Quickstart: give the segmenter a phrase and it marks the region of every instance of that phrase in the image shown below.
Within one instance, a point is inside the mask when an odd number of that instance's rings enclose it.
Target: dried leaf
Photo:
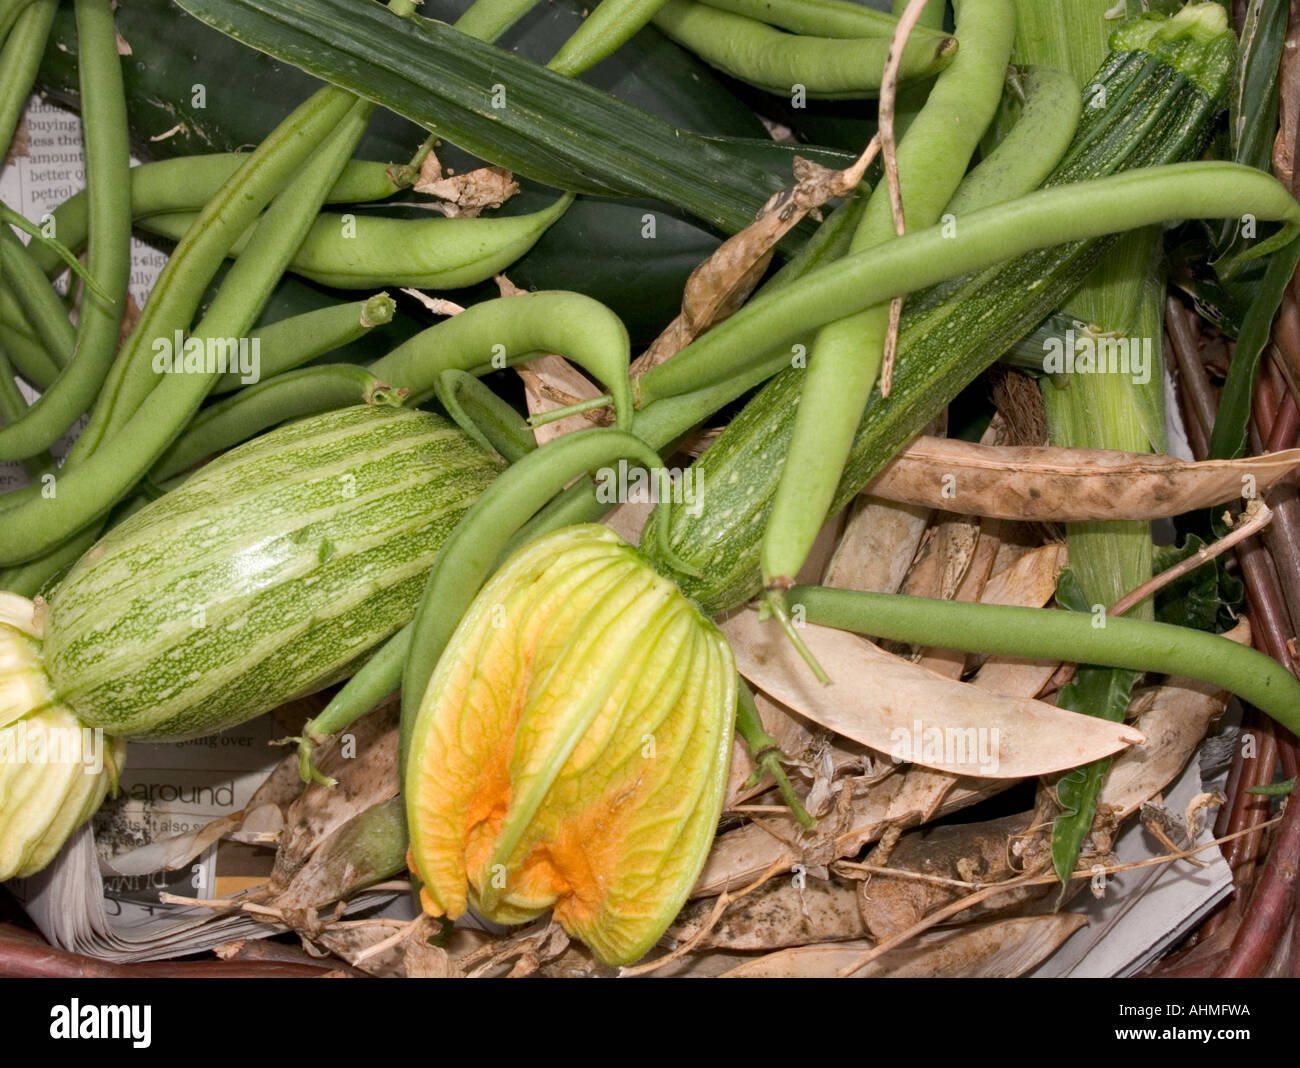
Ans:
[[[691,896],[709,896],[746,886],[785,855],[792,865],[817,858],[823,862],[857,854],[864,845],[878,838],[888,827],[911,824],[953,812],[996,794],[1011,784],[1004,780],[961,778],[952,784],[948,776],[918,766],[890,773],[870,784],[860,796],[848,796],[847,830],[839,831],[820,826],[811,834],[804,834],[798,824],[785,816],[765,819],[719,835]]]
[[[850,505],[844,533],[827,569],[825,584],[833,587],[868,592],[893,593],[898,591],[911,565],[929,522],[931,513],[928,508],[891,502],[872,496],[861,495]]]
[[[742,676],[809,719],[888,756],[955,774],[999,778],[1024,778],[1079,766],[1141,741],[1143,735],[1127,726],[1064,711],[1031,699],[1002,697],[934,674],[887,653],[856,635],[808,624],[801,628],[801,636],[834,681],[828,685],[819,684],[779,628],[759,621],[757,611],[747,608],[722,623]]]
[[[1036,821],[1036,813],[1031,811],[979,823],[925,827],[903,835],[884,863],[871,852],[864,862],[967,883],[995,884],[1012,878],[1023,871],[1024,848],[1013,854],[1012,840],[1021,840]],[[859,884],[858,902],[862,918],[871,936],[879,942],[907,931],[932,911],[945,907],[970,891],[965,888],[873,871]],[[1050,886],[1019,886],[973,905],[957,922],[964,922],[1047,896]]]
[[[947,511],[941,511],[936,514],[932,525],[918,552],[900,592],[914,596],[951,600],[956,592],[977,548],[979,537],[979,523],[977,519]]]
[[[1118,519],[1144,520],[1169,517],[1242,498],[1245,488],[1261,493],[1300,466],[1300,450],[1289,450],[1234,460],[1186,461],[1167,456],[1095,450],[1036,447],[985,446],[951,439],[918,437],[867,487],[872,496],[922,507],[940,507],[961,513],[1013,520],[1075,522]]]
[[[535,415],[599,396],[602,392],[585,375],[566,359],[558,355],[548,354],[516,367],[516,371],[524,383],[527,408],[530,415]],[[534,437],[539,445],[569,433],[599,425],[608,425],[611,420],[607,409],[598,409],[590,412],[577,414],[537,427],[534,431]]]
[[[771,196],[750,225],[726,240],[709,258],[695,268],[685,286],[681,312],[632,366],[633,376],[640,376],[672,356],[701,334],[739,309],[762,277],[780,239],[807,214],[834,197],[848,195],[860,181],[875,152],[870,147],[852,166],[840,172],[796,156],[794,165],[796,184]]]
[[[857,905],[855,884],[836,877],[825,881],[798,877],[786,877],[773,880],[728,907],[715,927],[697,942],[699,950],[720,949],[731,951],[763,951],[821,942],[861,939],[866,933]],[[668,933],[677,945],[690,940],[705,922],[714,905],[708,899],[688,904]]]
[[[483,210],[498,208],[519,191],[519,186],[511,172],[499,166],[486,166],[460,175],[444,174],[436,156],[431,150],[422,162],[420,174],[413,187],[415,192],[424,193],[440,198],[441,203],[430,205],[449,217],[477,217]]]
[[[940,977],[987,978],[1020,976],[1042,962],[1089,920],[1082,914],[1064,914],[1011,919],[948,931],[927,931],[907,944],[883,954],[856,972],[857,977],[936,978]],[[852,964],[873,946],[868,941],[787,949],[741,965],[723,974],[727,977],[760,978],[831,977]]]
[[[963,575],[954,592],[952,600],[967,603],[979,602],[1002,543],[996,532],[996,525],[986,521],[978,525],[975,545],[967,560]],[[930,648],[923,651],[917,661],[918,665],[948,678],[959,679],[964,675],[967,654],[961,651],[935,648]]]
[[[1028,551],[1007,568],[994,574],[986,584],[980,599],[981,603],[1007,606],[1040,607],[1049,603],[1055,595],[1058,577],[1068,558],[1066,546],[1060,543],[1051,543]]]
[[[1283,48],[1283,58],[1280,68],[1279,93],[1279,128],[1272,155],[1274,172],[1285,185],[1294,191],[1296,187],[1295,161],[1297,149],[1296,138],[1300,131],[1300,61],[1300,19],[1297,15],[1297,4],[1292,0],[1291,15]]]
[[[1040,607],[1050,602],[1055,594],[1057,579],[1066,562],[1068,555],[1065,544],[1051,543],[1025,553],[1008,568],[994,575],[984,589],[983,602],[1013,606]],[[1058,666],[1057,662],[996,656],[985,660],[971,680],[972,684],[989,691],[1011,697],[1031,697],[1037,695],[1049,681]]]
[[[268,887],[276,894],[288,887],[294,876],[323,841],[355,816],[397,795],[399,787],[397,752],[399,708],[395,701],[388,701],[363,717],[348,731],[333,738],[315,751],[316,765],[323,775],[337,779],[337,785],[329,787],[314,783],[307,786],[286,813],[286,832],[282,839]]]
[[[311,942],[338,956],[360,970],[377,977],[433,978],[452,978],[462,976],[460,970],[444,949],[429,944],[428,939],[437,927],[428,917],[421,916],[409,924],[395,929],[388,920],[345,926],[328,926],[312,936]]]
[[[288,914],[324,907],[334,902],[347,899],[360,890],[398,875],[406,869],[407,836],[402,798],[394,797],[354,816],[318,844],[284,891],[268,903]]]

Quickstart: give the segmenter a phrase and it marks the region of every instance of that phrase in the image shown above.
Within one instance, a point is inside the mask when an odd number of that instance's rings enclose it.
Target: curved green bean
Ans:
[[[335,409],[357,405],[402,404],[400,391],[394,392],[365,368],[347,364],[328,364],[323,366],[286,372],[246,388],[203,410],[154,466],[149,475],[151,482],[160,483],[187,469],[205,458],[230,448],[286,421]]]
[[[292,260],[291,271],[315,282],[337,288],[363,289],[386,285],[425,289],[450,289],[466,287],[488,279],[520,258],[565,211],[573,198],[568,193],[547,208],[526,215],[503,217],[405,219],[368,214],[321,214]],[[190,213],[155,215],[140,221],[141,228],[172,239],[184,234],[194,217]],[[246,241],[243,237],[232,245],[231,255],[241,256]]]
[[[1225,638],[1185,627],[1124,617],[1106,617],[1104,626],[1095,626],[1090,614],[1042,609],[992,605],[814,587],[796,587],[788,594],[791,605],[802,605],[807,622],[896,641],[916,642],[945,648],[1021,658],[1085,662],[1103,666],[1180,675],[1222,686],[1258,707],[1291,731],[1300,728],[1300,681],[1270,657]]]
[[[312,763],[311,754],[315,745],[344,730],[399,688],[410,647],[412,624],[408,623],[392,635],[340,689],[316,717],[306,724],[302,736],[298,738],[299,774],[304,782],[315,782],[332,786],[336,781],[321,774]]]
[[[354,149],[373,113],[374,105],[356,99],[328,139],[275,198],[252,231],[243,254],[232,267],[204,315],[191,334],[192,342],[245,337],[299,244],[313,224],[321,200]],[[220,376],[214,372],[205,374],[209,389]]]
[[[890,313],[887,301],[822,327],[814,340],[787,455],[763,538],[761,556],[765,587],[787,587],[803,565],[822,526],[883,360]],[[964,0],[958,11],[957,34],[961,47],[955,59],[940,75],[897,148],[897,163],[906,228],[933,226],[958,187],[983,134],[997,110],[1015,35],[1015,10],[1011,0]],[[889,192],[880,184],[871,198],[851,245],[852,253],[873,249],[895,236]]]
[[[539,0],[477,0],[452,24],[456,29],[472,37],[489,42],[494,42],[537,4]]]
[[[30,4],[33,0],[0,0],[0,42],[4,41],[10,30],[25,8]]]
[[[525,418],[473,375],[457,369],[447,369],[438,376],[436,392],[439,401],[459,427],[488,452],[496,452],[511,464],[537,448],[536,440]]]
[[[1251,249],[1250,257],[1262,256],[1288,242],[1300,228],[1300,205],[1278,181],[1258,170],[1233,163],[1200,161],[1133,169],[1102,178],[1038,190],[1016,200],[993,205],[967,215],[954,234],[942,225],[908,233],[866,252],[854,253],[812,272],[779,292],[757,296],[737,313],[637,380],[639,406],[718,383],[748,364],[754,353],[767,353],[814,328],[880,302],[1010,260],[1029,251],[1163,223],[1192,218],[1239,218],[1249,213],[1259,220],[1284,222],[1282,231]]]
[[[1024,100],[1020,116],[999,146],[966,175],[945,209],[946,213],[956,216],[1023,195],[1039,187],[1064,156],[1073,137],[1082,110],[1082,99],[1072,75],[1054,68],[1030,67],[1018,76]]]
[[[29,98],[57,9],[59,0],[33,0],[17,16],[7,37],[0,48],[0,160],[7,156],[19,121]]]
[[[757,21],[690,0],[668,0],[653,19],[660,30],[711,65],[750,84],[774,94],[789,95],[797,84],[803,86],[808,97],[841,99],[877,96],[890,43],[889,37],[850,39],[790,35]],[[899,80],[906,82],[934,75],[955,57],[959,46],[954,38],[925,35],[914,38],[905,46]]]
[[[600,0],[581,25],[569,38],[548,64],[549,69],[570,77],[578,75],[612,54],[647,24],[667,0]]]
[[[59,374],[61,368],[36,335],[17,300],[4,282],[0,272],[0,335],[18,372],[35,387],[42,390],[48,388]]]
[[[198,212],[214,196],[248,158],[248,153],[215,153],[142,163],[130,168],[130,199],[133,218],[139,220],[155,215],[183,212]],[[385,163],[351,160],[327,195],[325,203],[340,204],[363,203],[382,200],[400,191],[410,182],[398,181],[401,169]],[[64,246],[74,251],[80,250],[88,237],[88,191],[82,190],[62,202],[51,214],[54,234]],[[32,247],[32,254],[48,276],[54,276],[64,269],[56,250],[48,247]]]
[[[60,367],[66,367],[72,359],[76,344],[76,332],[69,319],[64,305],[24,245],[7,226],[0,225],[0,271],[38,338]]]
[[[864,38],[892,38],[897,26],[897,17],[848,0],[701,0],[709,7],[747,17],[793,33],[825,38],[859,39]],[[940,31],[918,24],[911,35],[916,39],[944,37]]]
[[[94,525],[45,555],[25,564],[0,571],[0,590],[33,598],[55,577],[75,563],[99,538],[101,531],[99,525]]]
[[[0,432],[22,419],[30,408],[20,390],[14,376],[14,369],[9,360],[3,345],[0,343]],[[23,465],[29,478],[34,480],[55,470],[56,464],[48,452],[42,452],[23,458]]]
[[[0,431],[0,459],[24,458],[48,449],[90,407],[108,372],[117,346],[129,280],[131,219],[128,193],[129,135],[120,59],[109,0],[77,0],[76,13],[79,41],[79,76],[84,109],[84,141],[89,200],[90,236],[87,267],[96,286],[84,288],[75,336],[75,357],[21,419]],[[32,260],[32,270],[41,271]]]
[[[787,345],[770,350],[729,377],[698,390],[654,401],[636,412],[632,432],[662,453],[720,410],[790,365],[792,350]],[[840,205],[788,263],[763,285],[760,294],[773,295],[817,267],[832,262],[847,254],[854,231],[866,206],[865,196],[854,196]],[[566,526],[598,521],[612,506],[599,500],[593,480],[584,476],[559,495],[522,528],[508,547],[508,552],[546,532]]]
[[[268,137],[209,207],[165,268],[149,304],[165,309],[153,318],[195,306],[210,273],[187,271],[191,259],[216,269],[211,257],[222,254],[234,228],[242,231],[272,196],[277,200],[262,221],[263,229],[245,260],[231,271],[195,335],[241,336],[254,319],[293,246],[284,243],[295,232],[303,233],[343,164],[364,127],[354,96],[327,88],[300,107]],[[120,429],[103,449],[95,438],[78,454],[87,433],[95,427],[95,416],[59,475],[56,494],[48,497],[20,492],[6,496],[0,515],[0,563],[6,566],[37,558],[107,513],[150,468],[201,404],[217,374],[171,373],[150,390],[147,385],[138,406],[119,404]],[[136,326],[137,347],[152,344],[158,325]],[[317,145],[317,155],[294,177],[294,172]],[[111,419],[97,408],[101,428]]]
[[[373,328],[391,322],[396,309],[395,301],[384,291],[365,300],[328,306],[283,319],[253,332],[248,343],[259,355],[258,378],[267,379],[298,367],[354,341]],[[232,371],[218,378],[211,392],[217,394],[239,390],[249,384],[240,372]]]
[[[168,339],[189,327],[207,286],[233,243],[257,218],[311,152],[352,108],[354,97],[345,92],[328,87],[317,92],[279,125],[204,209],[163,268],[132,334],[120,351],[90,419],[68,459],[74,464],[97,450],[106,437],[124,428],[156,384],[149,353],[157,339]],[[194,385],[189,376],[171,375],[159,386],[173,411],[193,411],[206,391],[207,381]],[[156,450],[143,465],[145,471],[166,443],[149,436]],[[79,510],[84,522],[93,517]]]
[[[582,294],[563,291],[545,291],[484,301],[420,333],[369,366],[372,373],[392,385],[407,390],[414,405],[422,402],[435,394],[439,375],[446,369],[467,370],[500,368],[539,353],[560,353],[592,374],[612,393],[617,424],[623,429],[631,425],[633,411],[631,389],[627,373],[631,345],[621,320],[605,306]]]
[[[45,389],[58,377],[59,369],[39,342],[30,335],[10,328],[7,324],[0,322],[0,345],[4,346],[10,357],[10,361],[18,374],[37,390]]]

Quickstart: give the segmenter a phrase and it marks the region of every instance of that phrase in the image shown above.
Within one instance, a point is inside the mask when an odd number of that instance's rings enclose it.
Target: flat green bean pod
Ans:
[[[294,257],[290,268],[301,276],[335,288],[365,289],[383,285],[427,289],[448,289],[466,287],[493,277],[527,252],[551,224],[563,214],[573,199],[567,194],[545,209],[527,215],[504,217],[403,219],[385,216],[321,214]],[[142,228],[173,239],[183,235],[193,218],[189,213],[155,215],[141,221]],[[242,254],[243,238],[231,246],[233,255]]]
[[[669,0],[653,20],[663,32],[713,66],[756,87],[780,95],[788,95],[801,85],[809,98],[839,99],[877,97],[891,41],[888,37],[849,39],[787,34],[755,20],[688,0]],[[912,38],[905,47],[899,80],[908,82],[939,73],[955,55],[958,47],[955,38],[927,36]]]
[[[544,291],[484,301],[418,334],[369,367],[373,374],[395,387],[407,390],[414,405],[422,402],[435,394],[439,376],[448,368],[468,371],[498,369],[540,353],[559,353],[588,371],[612,393],[617,425],[625,428],[632,423],[632,402],[628,371],[630,343],[622,321],[604,305],[581,294],[562,291]]]
[[[890,39],[896,30],[898,20],[894,16],[848,0],[702,0],[707,6],[759,21],[793,33],[826,38],[860,39],[872,37]],[[912,37],[920,39],[942,37],[942,33],[919,24],[912,32]]]
[[[248,153],[235,152],[188,156],[143,163],[131,167],[129,176],[132,217],[138,221],[159,214],[198,212],[214,196],[248,158]],[[333,204],[354,204],[382,200],[400,191],[408,182],[398,182],[402,170],[385,163],[351,160],[327,195],[325,202]],[[82,190],[62,202],[51,214],[53,230],[61,244],[72,250],[80,250],[87,240],[89,220],[88,191]],[[47,276],[54,276],[64,268],[57,251],[48,246],[35,246],[30,251]]]

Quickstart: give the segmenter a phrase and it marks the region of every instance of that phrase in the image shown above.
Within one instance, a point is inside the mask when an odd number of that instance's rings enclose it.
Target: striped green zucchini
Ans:
[[[383,406],[361,406],[335,411],[279,428],[227,453],[110,531],[72,569],[52,594],[44,624],[44,658],[55,698],[86,724],[131,739],[183,739],[227,728],[350,674],[378,643],[409,621],[440,546],[471,502],[496,476],[501,465],[446,420],[428,413]]]
[[[873,392],[832,505],[832,515],[865,486],[893,456],[978,375],[1061,304],[1091,272],[1116,238],[1109,237],[1033,252],[1012,262],[949,281],[908,299],[902,325],[892,392],[888,400]],[[1195,158],[1207,142],[1212,120],[1219,111],[1234,67],[1235,40],[1230,29],[1209,30],[1197,21],[1182,22],[1149,15],[1123,24],[1112,34],[1110,54],[1084,92],[1083,116],[1066,156],[1044,184],[1057,185],[1105,176],[1119,171]],[[790,368],[775,376],[745,407],[694,465],[706,500],[702,510],[671,509],[669,541],[673,552],[699,569],[699,577],[674,572],[658,551],[655,526],[664,513],[657,509],[641,539],[645,552],[708,612],[725,612],[760,591],[759,547],[791,435],[802,382],[802,369]]]

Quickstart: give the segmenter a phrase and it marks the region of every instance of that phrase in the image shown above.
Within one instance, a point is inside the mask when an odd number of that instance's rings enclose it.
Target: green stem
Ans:
[[[745,785],[756,786],[766,774],[772,777],[793,818],[806,829],[811,830],[816,826],[816,820],[809,814],[796,794],[782,764],[786,759],[777,740],[764,729],[751,691],[742,679],[738,678],[735,728],[745,742],[756,769]]]

